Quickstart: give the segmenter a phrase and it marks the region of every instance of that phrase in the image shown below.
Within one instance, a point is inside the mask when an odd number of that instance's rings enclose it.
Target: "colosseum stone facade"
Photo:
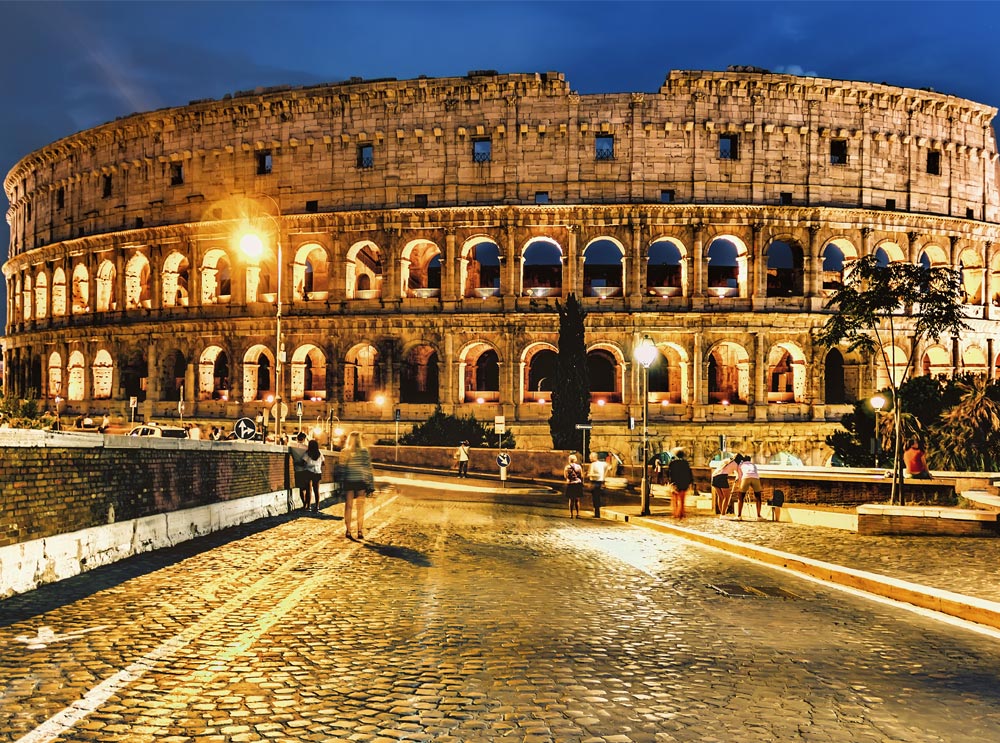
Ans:
[[[851,403],[885,383],[875,363],[842,350],[827,351],[811,342],[846,260],[866,254],[962,269],[972,333],[917,349],[914,373],[996,372],[1000,363],[1000,260],[994,108],[930,91],[734,68],[726,72],[672,71],[656,93],[578,94],[556,73],[510,75],[481,70],[460,78],[363,81],[250,91],[124,118],[65,138],[24,157],[5,178],[12,241],[4,270],[7,288],[6,391],[61,402],[63,413],[129,416],[132,397],[145,420],[176,418],[182,397],[187,418],[227,423],[263,412],[279,386],[293,422],[298,400],[306,423],[339,420],[391,438],[397,410],[405,430],[440,405],[448,412],[505,418],[521,446],[550,446],[547,424],[557,341],[557,302],[574,292],[586,309],[595,446],[635,458],[635,439],[624,422],[641,415],[643,374],[632,349],[647,334],[660,350],[649,376],[649,420],[655,446],[686,445],[701,462],[718,448],[718,435],[765,460],[783,450],[816,464],[827,458],[824,440]],[[237,245],[248,228],[262,237],[266,251],[249,257]],[[283,374],[275,375],[276,334],[280,316]]]

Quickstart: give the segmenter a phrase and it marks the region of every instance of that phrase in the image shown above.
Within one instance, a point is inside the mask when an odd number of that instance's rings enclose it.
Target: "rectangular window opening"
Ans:
[[[550,203],[549,196],[549,192],[545,191],[540,191],[535,193],[535,204],[546,204]]]
[[[490,139],[479,139],[473,141],[473,163],[484,163],[491,162],[492,156],[492,144]]]
[[[832,139],[830,145],[830,164],[841,165],[847,164],[848,158],[847,140],[843,139]]]
[[[896,210],[896,199],[886,199],[886,210]]]
[[[318,200],[307,200],[305,206],[305,211],[308,213],[314,213],[318,212]]]
[[[614,142],[614,135],[599,135],[595,137],[595,159],[599,161],[607,161],[615,159]]]
[[[722,134],[719,140],[719,158],[725,160],[739,160],[739,134]]]
[[[171,163],[170,168],[170,185],[173,186],[182,185],[184,182],[184,175],[183,164],[179,163]]]
[[[660,190],[660,203],[675,203],[675,191],[671,189]]]
[[[267,175],[272,173],[273,160],[272,159],[272,154],[270,150],[267,150],[256,153],[256,175]]]
[[[782,206],[789,206],[793,205],[793,193],[789,192],[780,192],[779,203]]]
[[[974,209],[970,208],[966,208],[966,218],[969,219],[975,219],[975,214]],[[30,211],[29,213],[29,219],[30,217]]]
[[[64,208],[65,204],[65,190],[62,186],[56,191],[56,208],[60,210]]]
[[[357,151],[357,167],[360,169],[369,169],[374,167],[374,156],[373,145],[369,144],[359,145]]]
[[[112,196],[113,188],[112,174],[104,174],[102,177],[102,194],[103,198],[108,198]]]
[[[426,208],[428,205],[428,194],[415,194],[413,202],[414,207],[421,208]]]
[[[135,220],[135,229],[139,229],[143,228],[144,224],[144,222],[143,217],[136,217]]]
[[[928,174],[937,175],[941,175],[941,151],[931,150],[927,152],[927,159],[926,168]]]

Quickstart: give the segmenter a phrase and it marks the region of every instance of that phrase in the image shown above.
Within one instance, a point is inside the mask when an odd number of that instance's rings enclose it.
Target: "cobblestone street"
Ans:
[[[594,519],[568,520],[562,510],[428,499],[407,493],[378,499],[363,542],[345,539],[340,505],[314,516],[294,515],[247,526],[113,566],[0,603],[0,741],[204,742],[209,741],[567,741],[620,743],[658,741],[949,742],[1000,740],[1000,647],[996,639],[752,564],[645,529]]]

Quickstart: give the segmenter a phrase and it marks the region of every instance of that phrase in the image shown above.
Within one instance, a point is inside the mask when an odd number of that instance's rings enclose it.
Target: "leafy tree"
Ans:
[[[501,439],[494,431],[492,425],[479,421],[472,415],[460,417],[444,413],[439,405],[433,413],[424,423],[414,426],[410,432],[399,437],[400,444],[411,446],[455,446],[459,441],[468,440],[471,446],[481,448],[497,448],[499,443],[504,448],[514,448],[516,443],[512,433],[508,430]]]
[[[48,412],[40,412],[38,400],[33,398],[24,399],[8,396],[0,397],[0,424],[13,428],[41,429],[53,427],[56,419],[54,415]]]
[[[590,384],[587,363],[584,320],[586,315],[575,295],[570,293],[564,306],[558,302],[559,323],[558,356],[552,398],[552,409],[549,425],[554,449],[574,449],[579,440],[579,432],[576,428],[576,424],[587,423],[590,419]]]
[[[961,471],[991,472],[1000,470],[1000,383],[991,383],[979,375],[957,383],[962,396],[957,404],[944,414],[931,432],[932,447],[928,447],[928,464],[934,468]]]
[[[825,306],[833,313],[816,335],[817,342],[830,348],[846,342],[850,350],[860,349],[884,366],[894,401],[900,399],[899,392],[907,371],[912,365],[916,351],[924,340],[938,341],[942,334],[957,335],[968,328],[963,310],[961,272],[944,266],[929,267],[905,262],[893,262],[883,266],[873,254],[852,262],[847,268],[844,282]],[[902,405],[893,405],[894,457],[891,502],[902,501],[900,470],[902,462]],[[910,340],[910,355],[898,379],[892,354],[899,338],[904,336]]]

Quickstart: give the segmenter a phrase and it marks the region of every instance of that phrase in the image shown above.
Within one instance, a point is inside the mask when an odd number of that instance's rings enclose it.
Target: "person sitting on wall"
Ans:
[[[908,448],[904,451],[903,456],[906,477],[917,479],[933,479],[927,466],[923,449],[919,441],[914,439]]]

